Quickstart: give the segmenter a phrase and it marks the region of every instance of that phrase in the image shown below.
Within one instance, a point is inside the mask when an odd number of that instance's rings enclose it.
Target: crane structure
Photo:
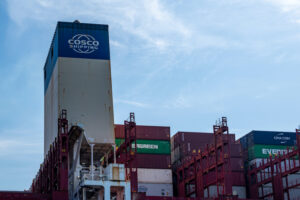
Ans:
[[[137,164],[136,155],[137,151],[136,144],[136,128],[135,115],[132,111],[129,116],[129,119],[124,121],[124,141],[117,150],[116,153],[116,159],[118,163],[122,163],[125,165],[126,173],[126,181],[130,181],[131,189],[131,193],[137,193],[138,189],[137,172]],[[113,153],[112,153],[110,159],[111,162],[112,158]]]
[[[63,200],[72,199],[82,199],[84,200],[94,198],[107,200],[115,196],[116,199],[120,199],[131,200],[130,177],[125,180],[126,171],[125,170],[124,164],[117,164],[114,158],[111,164],[107,162],[96,167],[91,161],[90,163],[90,167],[84,167],[79,164],[80,150],[82,150],[82,141],[84,138],[84,131],[78,128],[72,127],[69,132],[68,126],[67,111],[63,109],[58,122],[58,135],[45,158],[31,186],[30,191],[35,195],[39,194],[48,200],[63,199]],[[71,156],[69,149],[71,147],[78,150],[73,152],[74,156]],[[91,145],[91,160],[94,160],[93,151],[93,145]],[[130,121],[127,127],[133,128],[135,124]],[[130,166],[128,161],[125,165]],[[77,133],[81,131],[81,135]],[[73,144],[77,142],[77,146]],[[87,151],[86,147],[83,151]],[[30,198],[34,197],[32,194]],[[74,138],[78,138],[75,141]],[[72,157],[76,157],[73,160]]]
[[[211,145],[207,145],[206,150],[201,152],[197,155],[193,156],[187,160],[183,162],[183,164],[177,168],[177,182],[178,196],[183,197],[189,197],[210,198],[214,197],[221,198],[221,197],[234,198],[232,194],[232,190],[233,182],[230,161],[230,149],[229,130],[227,124],[227,118],[223,116],[220,122],[213,126],[214,136],[214,143]],[[212,186],[216,190],[214,194],[210,194]]]
[[[30,190],[34,193],[46,194],[50,196],[50,198],[55,199],[68,199],[68,150],[69,152],[68,145],[68,125],[67,114],[66,110],[62,110],[60,117],[58,120],[58,136],[50,147],[50,149],[44,160],[43,164],[41,164],[40,168],[35,178],[32,183]]]

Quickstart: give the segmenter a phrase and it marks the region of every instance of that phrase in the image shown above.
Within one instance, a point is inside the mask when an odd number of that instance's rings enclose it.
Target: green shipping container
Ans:
[[[153,140],[137,140],[137,153],[146,154],[170,154],[170,143],[169,141]],[[124,141],[124,139],[115,139],[116,146],[119,147]],[[133,143],[133,146],[131,147],[135,148]]]
[[[291,149],[288,151],[292,151],[292,148],[298,148],[295,146],[290,146],[272,145],[254,145],[248,149],[248,156],[249,156],[248,160],[252,160],[258,158],[269,158],[270,155],[274,156],[280,154],[287,153],[287,148]]]

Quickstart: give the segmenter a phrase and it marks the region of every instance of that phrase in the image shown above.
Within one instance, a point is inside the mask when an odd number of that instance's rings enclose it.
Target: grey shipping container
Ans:
[[[172,170],[170,169],[147,169],[139,168],[137,169],[138,181],[140,183],[157,183],[172,184]]]
[[[298,188],[293,188],[288,190],[289,194],[289,199],[299,199],[300,195],[300,189]],[[288,200],[288,195],[286,191],[284,194],[284,200]]]
[[[294,185],[296,185],[300,184],[300,172],[292,174],[290,174],[285,177],[282,178],[283,187],[286,188],[287,186],[290,187]],[[300,189],[300,186],[295,187],[299,189]]]

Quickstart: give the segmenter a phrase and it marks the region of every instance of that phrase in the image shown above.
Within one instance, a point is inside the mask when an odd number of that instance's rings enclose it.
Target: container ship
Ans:
[[[226,117],[222,117],[212,128],[212,132],[191,132],[181,131],[171,135],[170,126],[153,126],[136,124],[135,113],[129,113],[128,119],[124,120],[124,124],[115,124],[114,117],[108,25],[75,22],[58,22],[44,67],[44,160],[28,191],[0,191],[0,200],[108,200],[112,199],[121,200],[173,200],[248,199],[288,200],[300,199],[300,168],[299,161],[300,129],[293,132],[265,131],[254,130],[238,139],[229,130]]]

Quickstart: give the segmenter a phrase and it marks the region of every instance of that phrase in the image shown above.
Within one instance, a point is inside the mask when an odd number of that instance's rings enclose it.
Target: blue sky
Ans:
[[[239,137],[251,130],[270,130],[293,131],[300,124],[300,89],[300,0],[221,0],[161,1],[157,0],[141,1],[137,0],[128,2],[119,0],[63,1],[33,0],[24,1],[10,0],[0,2],[0,28],[1,32],[0,67],[0,146],[0,190],[19,190],[28,189],[43,159],[43,67],[57,21],[73,21],[77,19],[83,22],[110,24],[110,37],[113,89],[115,122],[120,123],[127,118],[129,112],[135,111],[137,124],[170,126],[172,134],[178,131],[212,131],[212,124],[221,116],[228,116],[230,130]]]

